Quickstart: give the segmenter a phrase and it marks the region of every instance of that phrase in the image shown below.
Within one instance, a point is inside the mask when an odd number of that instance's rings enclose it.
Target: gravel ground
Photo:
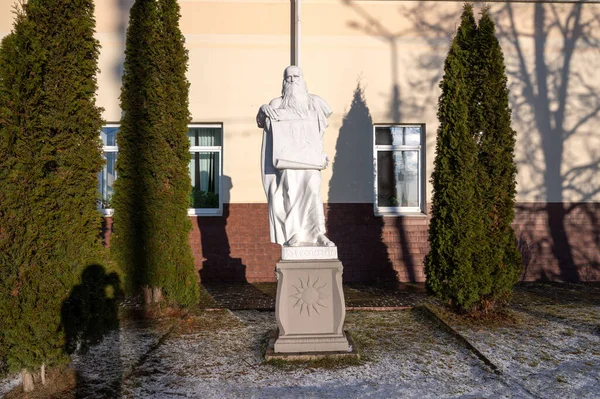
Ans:
[[[501,370],[501,374],[494,373],[458,339],[441,328],[439,322],[422,309],[383,312],[355,311],[347,313],[346,324],[362,357],[359,362],[338,361],[292,364],[279,362],[265,363],[263,357],[267,333],[276,326],[273,311],[240,310],[198,311],[183,318],[167,318],[154,321],[124,320],[119,331],[112,333],[84,356],[74,356],[72,367],[77,371],[76,387],[71,394],[59,398],[336,398],[537,398],[600,398],[600,306],[595,297],[568,302],[545,298],[541,293],[521,292],[510,312],[512,321],[498,326],[483,326],[448,317],[446,321]],[[20,383],[19,378],[14,376],[0,381],[0,397]]]

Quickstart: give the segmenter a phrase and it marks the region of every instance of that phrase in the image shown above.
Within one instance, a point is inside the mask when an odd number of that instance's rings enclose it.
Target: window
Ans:
[[[188,138],[190,142],[190,159],[189,170],[192,186],[188,211],[188,215],[222,215],[221,179],[222,173],[222,124],[193,124],[188,126]],[[114,182],[117,177],[115,167],[118,151],[117,140],[118,124],[111,124],[103,127],[101,131],[101,138],[103,146],[103,156],[106,162],[99,174],[99,197],[98,206],[104,215],[109,216],[114,215],[111,202],[114,191]]]
[[[190,141],[190,151],[191,155],[189,168],[192,186],[192,191],[190,195],[190,208],[187,213],[190,215],[222,215],[222,209],[221,183],[222,169],[222,124],[194,124],[189,126],[188,133],[188,137]]]
[[[101,131],[101,139],[103,147],[103,157],[106,161],[99,175],[99,189],[100,197],[98,203],[99,209],[107,216],[112,216],[113,212],[111,200],[114,193],[114,183],[116,179],[116,174],[115,165],[118,152],[118,148],[116,142],[116,135],[120,126],[116,124],[111,124],[103,127]]]
[[[425,125],[374,125],[374,165],[375,169],[374,190],[374,209],[376,215],[424,215],[424,163],[425,152],[423,148]]]

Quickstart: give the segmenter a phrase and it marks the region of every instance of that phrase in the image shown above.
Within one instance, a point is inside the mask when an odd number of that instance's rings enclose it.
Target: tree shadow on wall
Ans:
[[[202,282],[230,282],[243,283],[247,282],[246,275],[246,267],[242,262],[241,258],[231,258],[231,248],[227,231],[227,226],[229,215],[229,205],[230,191],[232,187],[232,181],[230,177],[223,175],[221,181],[221,195],[223,195],[223,212],[222,216],[209,217],[197,217],[198,228],[200,232],[203,261],[200,277]]]
[[[65,336],[64,352],[70,355],[75,355],[73,365],[76,371],[76,377],[75,398],[112,398],[121,396],[121,389],[123,369],[121,359],[118,307],[118,302],[123,296],[120,279],[116,273],[106,274],[104,267],[96,264],[89,266],[83,271],[80,284],[75,286],[67,299],[63,303],[61,311],[61,323]]]
[[[497,35],[503,48],[510,92],[513,126],[518,130],[515,154],[521,181],[528,181],[527,187],[517,187],[519,198],[533,198],[542,204],[517,203],[514,232],[521,237],[520,247],[526,248],[531,272],[552,280],[579,281],[583,279],[597,279],[600,274],[600,234],[597,222],[600,212],[597,200],[600,190],[600,180],[596,178],[600,168],[600,139],[595,128],[600,122],[600,81],[595,77],[600,61],[600,8],[594,4],[556,4],[552,3],[518,4],[507,2],[493,4],[491,11],[496,23]],[[435,107],[439,93],[438,84],[443,74],[443,63],[462,11],[461,3],[442,7],[434,1],[399,5],[398,11],[406,26],[402,34],[419,38],[429,49],[416,55],[406,76],[412,95],[402,104],[421,114],[427,107]],[[388,30],[351,0],[341,0],[356,11],[364,23],[350,22],[352,26],[375,38],[388,39]],[[536,221],[544,221],[544,232],[536,227]],[[557,272],[548,263],[558,264]],[[398,50],[391,48],[392,58]]]
[[[406,27],[395,31],[391,28],[386,27],[376,18],[371,15],[359,4],[352,0],[341,0],[344,4],[353,10],[360,19],[348,21],[348,26],[389,45],[391,63],[390,70],[391,93],[388,104],[387,121],[394,124],[420,122],[413,120],[403,120],[403,113],[410,114],[422,114],[426,104],[419,104],[417,98],[412,96],[402,99],[400,85],[399,46],[404,36],[409,33]],[[384,230],[391,230],[387,240],[391,248],[391,252],[398,256],[397,261],[401,262],[406,273],[406,278],[411,282],[417,282],[417,267],[422,270],[423,266],[422,260],[417,261],[412,253],[425,239],[426,227],[416,225],[412,228],[407,228],[411,218],[401,217],[389,217],[383,219],[385,225],[392,227]],[[426,143],[422,143],[422,147],[426,152]],[[391,167],[393,171],[395,175],[395,167]],[[437,87],[438,80],[434,82]],[[419,190],[424,193],[424,189]],[[424,254],[420,254],[421,259]]]
[[[375,217],[372,205],[367,202],[373,191],[373,168],[372,119],[364,97],[363,89],[359,82],[353,94],[351,106],[344,117],[337,140],[335,156],[332,167],[332,175],[329,186],[327,220],[327,229],[330,239],[337,245],[339,258],[344,265],[344,282],[376,282],[397,283],[397,277],[388,253],[388,249],[382,239],[384,223],[382,217]],[[366,198],[363,203],[349,203],[346,198]]]
[[[597,220],[600,209],[597,204],[587,202],[597,197],[600,192],[600,182],[596,177],[600,169],[600,144],[596,127],[600,121],[600,86],[592,74],[600,67],[598,52],[600,48],[600,8],[582,4],[558,5],[535,3],[533,13],[534,30],[533,52],[529,55],[524,42],[529,39],[519,29],[513,5],[507,4],[499,10],[497,18],[504,18],[507,22],[499,27],[499,36],[508,41],[518,60],[514,65],[507,65],[507,72],[513,81],[511,89],[514,94],[513,116],[523,124],[540,133],[539,139],[525,134],[525,145],[517,164],[527,166],[541,184],[530,188],[528,194],[545,201],[545,206],[518,210],[518,212],[543,214],[549,234],[548,244],[560,270],[557,275],[551,274],[548,278],[566,281],[581,281],[600,274],[600,243]],[[534,156],[541,148],[544,157],[542,163]],[[559,45],[561,50],[558,56],[548,48]],[[585,140],[586,145],[572,146],[574,140]],[[525,60],[533,56],[533,65]],[[541,250],[546,246],[533,242]],[[577,202],[569,203],[574,198]]]
[[[242,258],[231,257],[231,246],[229,236],[227,231],[228,219],[230,215],[230,191],[233,186],[231,177],[223,175],[221,182],[221,193],[223,197],[223,216],[205,217],[196,217],[200,235],[203,263],[199,273],[202,285],[220,307],[231,309],[271,309],[275,306],[273,299],[248,282],[246,274],[247,266],[243,263]],[[236,235],[250,235],[254,232],[236,231]],[[236,226],[234,230],[240,227]]]
[[[117,32],[122,41],[120,43],[120,52],[121,56],[114,66],[112,71],[114,77],[116,81],[120,83],[121,81],[124,70],[123,66],[125,54],[125,46],[126,36],[129,20],[129,15],[130,9],[134,2],[134,0],[112,0],[116,3],[119,10],[119,16]]]

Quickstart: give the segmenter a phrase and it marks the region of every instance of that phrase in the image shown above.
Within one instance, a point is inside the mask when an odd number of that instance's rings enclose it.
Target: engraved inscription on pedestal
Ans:
[[[315,260],[338,259],[337,246],[328,247],[320,246],[306,246],[292,247],[285,245],[282,248],[282,260]]]

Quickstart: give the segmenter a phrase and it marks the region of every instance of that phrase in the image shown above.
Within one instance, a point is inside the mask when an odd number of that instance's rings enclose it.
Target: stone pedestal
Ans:
[[[276,271],[278,282],[276,305],[276,316],[279,334],[274,346],[274,353],[330,352],[351,350],[343,329],[345,317],[345,304],[342,287],[342,277],[343,267],[341,262],[336,259],[327,259],[309,260],[296,259],[277,262]],[[317,250],[304,247],[308,251]],[[295,256],[286,256],[288,259]],[[290,255],[289,251],[285,254]]]

